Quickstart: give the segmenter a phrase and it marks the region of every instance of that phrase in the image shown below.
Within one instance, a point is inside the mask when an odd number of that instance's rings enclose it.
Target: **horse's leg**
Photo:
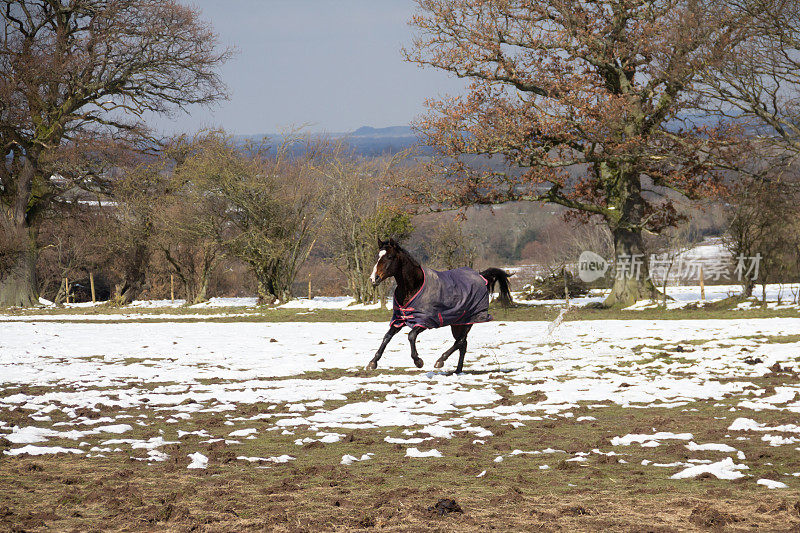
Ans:
[[[380,346],[372,360],[370,361],[366,367],[366,370],[373,370],[377,368],[377,363],[382,356],[385,349],[388,344],[396,333],[400,331],[401,327],[397,327],[393,325],[390,325],[390,330],[386,333]]]
[[[445,362],[449,357],[453,353],[459,348],[462,337],[464,337],[464,330],[469,326],[457,325],[452,325],[451,328],[452,334],[455,341],[453,345],[437,360],[434,366],[436,368],[442,368]]]
[[[411,356],[414,363],[417,368],[422,368],[424,364],[423,360],[419,356],[416,347],[416,337],[425,329],[420,327],[413,327],[408,335],[409,340],[411,349]]]
[[[459,360],[455,372],[457,373],[461,373],[463,369],[463,363],[467,348],[467,336],[472,326],[473,325],[468,325],[463,333],[463,337],[459,345]]]

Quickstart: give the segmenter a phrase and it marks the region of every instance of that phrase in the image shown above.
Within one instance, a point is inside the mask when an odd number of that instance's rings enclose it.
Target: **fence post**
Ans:
[[[65,297],[65,303],[69,304],[70,303],[69,298],[69,284],[68,277],[64,277]]]
[[[171,303],[174,303],[174,298],[175,300],[174,293],[174,274],[171,274],[170,277],[171,297]]]
[[[311,277],[309,274],[308,289],[308,299],[310,300],[313,298],[312,293],[312,286]]]
[[[95,284],[93,274],[91,271],[89,275],[90,277],[90,287],[91,291],[92,303],[96,303],[96,299]]]
[[[700,286],[700,296],[701,300],[705,300],[704,280],[703,265],[701,264],[699,268]]]

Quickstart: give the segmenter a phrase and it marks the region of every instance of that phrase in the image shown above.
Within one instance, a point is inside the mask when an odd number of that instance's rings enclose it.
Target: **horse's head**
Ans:
[[[378,242],[379,249],[377,261],[369,278],[375,288],[384,280],[394,276],[400,272],[400,254],[402,250],[396,241],[391,238],[387,241],[382,241],[379,237]]]

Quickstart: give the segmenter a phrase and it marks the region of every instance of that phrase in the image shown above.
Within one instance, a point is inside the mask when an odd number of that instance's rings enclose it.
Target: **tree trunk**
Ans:
[[[16,193],[13,197],[4,196],[0,198],[3,202],[0,206],[0,307],[31,307],[39,304],[36,274],[37,250],[37,231],[30,218],[31,195],[35,174],[29,159],[24,159],[21,170],[17,176]],[[6,165],[4,160],[0,165]]]
[[[187,304],[195,305],[207,301],[207,295],[210,275],[209,271],[204,269],[200,272],[192,275],[184,281],[184,288],[186,296],[186,300]]]
[[[642,231],[644,223],[646,202],[643,197],[639,175],[635,168],[625,164],[618,166],[605,163],[601,163],[598,168],[614,213],[607,218],[614,240],[614,262],[616,269],[611,292],[604,302],[607,306],[627,307],[642,299],[656,299],[661,295],[650,278],[648,258],[645,253]]]
[[[196,304],[204,302],[208,299],[208,290],[212,273],[216,265],[217,253],[208,249],[205,249],[197,282],[198,287],[193,298],[193,303]]]
[[[279,270],[272,282],[273,289],[272,293],[281,305],[291,300],[293,296],[292,294],[291,287],[294,279],[288,272]]]
[[[23,250],[14,253],[9,259],[8,263],[0,274],[0,307],[31,307],[39,304],[36,276],[36,251],[34,243],[28,242]]]
[[[607,306],[627,307],[640,300],[647,299],[656,299],[661,295],[650,278],[648,260],[645,254],[641,230],[633,229],[619,228],[612,230],[614,238],[616,272],[613,272],[614,280],[611,292],[604,302]]]
[[[208,276],[203,275],[201,279],[198,284],[198,288],[195,293],[192,299],[192,304],[198,304],[204,302],[209,298],[207,298],[208,282]]]
[[[183,290],[184,300],[185,298],[185,304],[192,305],[198,303],[196,296],[196,285],[193,279],[190,283],[190,281],[181,278],[181,286]]]
[[[367,274],[360,271],[348,271],[348,282],[352,293],[357,303],[362,304],[368,304],[376,302],[378,299],[377,291],[373,288]]]
[[[294,281],[295,271],[287,269],[285,265],[278,261],[274,260],[264,265],[257,263],[251,263],[255,275],[258,283],[259,304],[274,304],[277,300],[282,304],[287,302],[292,299],[292,292],[291,287]]]
[[[276,289],[272,283],[266,283],[259,280],[258,289],[259,303],[263,305],[269,305],[277,303],[281,303],[282,304],[287,302],[292,299],[291,291],[287,289]]]
[[[144,284],[140,280],[134,279],[125,279],[122,283],[116,284],[112,301],[113,305],[128,305],[134,301],[142,291]]]
[[[755,284],[753,280],[748,278],[744,278],[742,282],[743,292],[743,296],[746,298],[750,298],[752,297]]]
[[[279,298],[272,276],[266,273],[257,271],[256,274],[257,278],[259,303],[261,305],[273,305]]]

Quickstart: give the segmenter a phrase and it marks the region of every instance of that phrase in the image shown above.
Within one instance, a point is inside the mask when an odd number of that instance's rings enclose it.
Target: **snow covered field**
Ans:
[[[715,465],[729,457],[737,463],[712,467],[712,474],[745,476],[752,460],[737,449],[738,438],[768,439],[770,444],[800,450],[800,425],[773,427],[759,419],[759,412],[780,411],[800,420],[800,385],[787,383],[768,392],[750,380],[770,373],[769,366],[795,364],[800,356],[800,339],[768,341],[800,332],[800,319],[778,318],[754,320],[566,322],[547,337],[547,322],[507,322],[475,327],[464,375],[431,372],[434,357],[450,345],[449,331],[437,330],[420,335],[419,349],[428,366],[422,371],[411,368],[406,341],[399,335],[380,363],[391,372],[368,375],[355,372],[368,361],[384,332],[384,323],[191,323],[57,324],[34,320],[2,324],[0,343],[0,434],[12,444],[3,454],[70,452],[87,456],[129,453],[139,447],[152,451],[147,460],[163,460],[159,446],[188,436],[192,418],[203,412],[229,413],[225,424],[246,429],[250,421],[259,420],[261,428],[241,435],[226,427],[202,432],[207,439],[225,439],[235,449],[241,438],[256,439],[264,432],[277,432],[300,444],[314,440],[333,443],[351,429],[378,429],[388,442],[411,445],[427,453],[424,442],[466,431],[483,443],[494,437],[483,425],[487,419],[516,427],[535,426],[552,419],[568,419],[576,424],[589,423],[610,404],[629,409],[656,407],[681,411],[697,400],[721,401],[735,397],[727,411],[732,433],[718,442],[700,444],[716,451]],[[650,464],[661,464],[659,445],[674,437],[693,445],[695,438],[681,427],[661,426],[634,442],[648,450]],[[710,461],[705,453],[680,463],[656,467],[653,476],[697,472],[695,462]],[[565,459],[580,461],[589,453],[625,452],[613,439],[629,445],[624,434],[612,436],[599,452],[589,445]],[[130,436],[162,421],[175,430],[145,439]],[[242,418],[238,407],[266,403],[266,412]],[[341,370],[332,378],[303,375],[320,370]],[[381,399],[357,400],[365,391]],[[800,472],[785,472],[789,484]],[[528,453],[543,453],[532,442]],[[584,416],[576,416],[575,408],[584,405]],[[520,400],[500,405],[504,396]],[[7,422],[9,413],[15,413],[15,423]]]
[[[354,499],[336,516],[361,523],[363,512],[355,506],[372,487],[404,485],[386,501],[415,502],[443,486],[460,487],[459,500],[487,512],[502,508],[505,517],[516,516],[512,500],[494,501],[497,491],[524,491],[537,497],[549,486],[562,487],[566,498],[626,488],[616,496],[631,498],[644,517],[658,512],[668,524],[682,504],[651,503],[641,494],[698,494],[712,478],[718,491],[729,486],[756,511],[770,495],[795,495],[800,483],[800,360],[800,318],[692,320],[592,320],[563,322],[549,334],[550,322],[497,321],[474,327],[463,374],[454,376],[455,355],[443,371],[433,371],[433,362],[452,342],[448,329],[429,331],[419,337],[418,346],[426,365],[421,371],[413,366],[404,334],[396,336],[374,373],[363,370],[387,328],[383,322],[213,322],[184,320],[185,316],[159,315],[159,322],[138,321],[135,314],[124,314],[129,320],[105,323],[52,321],[43,316],[0,316],[0,474],[16,482],[6,501],[20,500],[29,468],[58,469],[69,480],[74,469],[127,471],[135,464],[135,480],[144,486],[161,476],[207,472],[233,479],[267,476],[259,482],[302,487],[309,528],[326,528],[319,520],[330,498],[345,498],[335,487],[345,479]],[[604,527],[600,516],[620,516],[620,509],[595,499],[582,528]],[[147,515],[164,495],[152,494],[155,503],[113,512],[109,516]],[[795,518],[769,515],[762,524],[791,525]],[[389,513],[385,519],[402,531],[407,516]],[[533,527],[530,516],[522,514],[512,529]],[[251,505],[252,497],[244,490],[237,505]],[[90,528],[95,522],[69,522],[70,527]],[[428,482],[430,487],[416,496],[409,491]],[[214,508],[215,520],[228,515],[224,508]],[[319,483],[329,487],[327,495],[319,499]],[[559,517],[574,517],[568,505]],[[228,528],[247,528],[238,521]]]

